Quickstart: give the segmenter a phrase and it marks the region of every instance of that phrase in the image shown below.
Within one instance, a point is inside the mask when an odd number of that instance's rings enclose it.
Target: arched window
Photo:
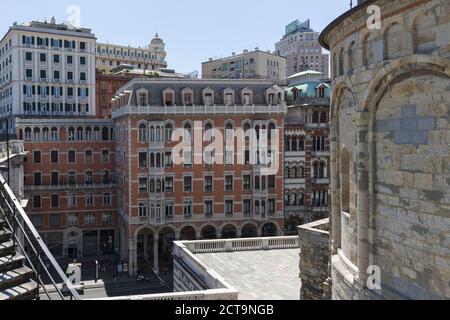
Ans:
[[[209,142],[212,141],[213,135],[213,128],[211,124],[209,123],[208,122],[205,126],[205,140]]]
[[[72,127],[71,126],[68,130],[68,141],[75,141],[75,129]]]
[[[48,141],[49,139],[49,129],[47,128],[43,128],[42,136],[43,140],[44,141]]]
[[[145,124],[141,124],[139,127],[139,142],[146,142],[147,140],[147,126]]]
[[[58,133],[58,129],[54,127],[51,130],[51,135],[52,141],[57,141],[59,140]]]
[[[355,59],[356,51],[355,41],[352,41],[352,42],[349,47],[348,52],[348,68],[350,71],[354,69],[356,63]]]
[[[172,140],[173,128],[172,124],[167,124],[165,127],[165,135],[166,141],[171,142]]]
[[[83,128],[79,127],[81,128],[77,128],[77,141],[83,141],[83,132],[84,132]]]
[[[41,139],[40,128],[35,128],[33,131],[33,140],[36,141],[40,141]]]
[[[274,134],[276,129],[276,125],[274,123],[270,123],[268,129],[268,140],[271,140],[273,135]]]
[[[339,69],[339,74],[340,76],[344,74],[344,48],[342,47],[339,54],[339,61],[338,65]]]
[[[108,141],[109,139],[109,131],[107,127],[103,127],[102,130],[102,140],[104,141]]]
[[[92,139],[92,129],[89,127],[87,127],[85,131],[85,138],[87,141],[91,141]]]
[[[31,128],[26,128],[25,131],[25,140],[27,141],[31,141],[32,139],[32,132]]]
[[[348,152],[345,148],[341,151],[340,164],[340,170],[341,192],[341,211],[346,213],[350,213],[350,157]]]

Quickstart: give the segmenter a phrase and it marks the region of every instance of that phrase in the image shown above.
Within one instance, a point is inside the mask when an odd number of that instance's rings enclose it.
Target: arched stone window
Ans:
[[[235,93],[233,89],[229,88],[228,88],[223,91],[224,105],[227,106],[231,106],[235,105]]]
[[[173,129],[173,125],[170,123],[169,123],[165,125],[165,137],[166,141],[170,142],[172,139]]]
[[[344,73],[344,50],[343,46],[340,50],[339,55],[339,60],[338,64],[339,70],[339,74],[341,77]]]
[[[348,70],[350,70],[350,71],[354,69],[356,65],[356,45],[355,41],[352,41],[349,47],[348,52]]]
[[[242,105],[245,106],[249,106],[253,104],[253,92],[251,89],[247,88],[246,88],[241,91],[241,97]]]
[[[75,129],[72,127],[71,126],[68,130],[68,141],[75,141]]]
[[[350,157],[349,153],[346,148],[341,151],[340,164],[340,178],[341,184],[340,188],[341,192],[341,211],[350,214]]]
[[[78,129],[77,127],[77,141],[83,141],[83,137],[84,139],[83,135],[84,131],[83,128],[79,127]]]
[[[184,88],[181,93],[182,95],[182,104],[186,106],[192,106],[193,104],[193,90],[189,88]]]
[[[164,106],[173,106],[175,103],[175,92],[173,89],[169,88],[168,88],[164,90],[163,91],[163,100]]]
[[[204,106],[213,106],[215,102],[214,101],[214,91],[210,88],[209,87],[205,89],[202,92]]]

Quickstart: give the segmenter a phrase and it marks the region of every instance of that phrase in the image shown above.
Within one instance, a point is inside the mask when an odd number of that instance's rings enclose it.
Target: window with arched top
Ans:
[[[136,95],[137,93],[137,102],[138,106],[148,106],[149,104],[149,95],[148,90],[144,89],[138,89]]]
[[[242,105],[245,106],[249,106],[253,104],[253,92],[251,89],[247,88],[246,88],[241,91],[241,97]]]
[[[72,127],[71,126],[68,130],[68,141],[75,141],[75,129]]]
[[[166,123],[165,130],[165,137],[166,141],[171,142],[172,140],[173,129],[173,125],[169,123],[167,125]]]
[[[203,90],[202,94],[203,98],[203,102],[204,106],[213,106],[215,102],[214,101],[214,91],[211,89],[209,88],[207,88]]]
[[[79,127],[81,128],[77,128],[77,141],[83,141],[83,138],[84,132],[83,128]]]
[[[207,123],[205,126],[204,131],[205,129],[205,140],[209,142],[212,141],[213,135],[213,127],[211,123]]]
[[[194,94],[192,89],[188,88],[186,88],[182,90],[182,104],[185,106],[192,106],[194,102],[193,101]]]
[[[145,124],[141,124],[139,127],[139,142],[141,142],[142,143],[147,141],[148,132],[147,131],[147,126]]]
[[[353,70],[356,64],[356,44],[353,40],[349,46],[348,53],[348,68],[349,70]]]
[[[165,106],[173,106],[175,103],[175,92],[173,89],[169,88],[168,88],[163,91],[163,102]]]
[[[233,89],[229,88],[228,88],[223,91],[224,103],[225,106],[231,106],[235,105],[235,94]]]
[[[44,129],[43,127],[42,136],[43,141],[49,141],[49,129],[45,127]]]
[[[340,189],[341,195],[340,193],[341,203],[341,211],[350,214],[350,170],[351,166],[349,153],[346,149],[342,149],[340,157],[340,180],[341,184]]]
[[[338,68],[338,72],[340,76],[344,74],[344,50],[343,46],[340,50],[339,55]]]
[[[32,132],[31,128],[26,128],[25,131],[25,140],[27,141],[31,141],[32,139]]]

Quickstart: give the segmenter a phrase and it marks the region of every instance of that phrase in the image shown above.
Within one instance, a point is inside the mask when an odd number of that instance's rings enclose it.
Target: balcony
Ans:
[[[56,190],[60,191],[71,190],[94,190],[96,189],[109,190],[117,188],[115,183],[110,183],[108,184],[69,184],[49,185],[45,185],[37,186],[31,185],[25,186],[25,191],[47,191]]]
[[[329,157],[330,155],[330,151],[324,150],[322,151],[313,151],[312,154],[313,157]]]
[[[330,183],[330,178],[313,178],[312,181],[313,184],[320,185],[329,185]]]

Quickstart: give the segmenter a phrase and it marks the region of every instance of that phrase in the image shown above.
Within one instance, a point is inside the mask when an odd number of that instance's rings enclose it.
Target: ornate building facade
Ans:
[[[334,299],[450,299],[450,184],[449,150],[450,140],[449,112],[450,108],[450,3],[445,0],[401,0],[397,1],[379,0],[358,1],[358,5],[330,24],[322,34],[320,40],[323,46],[331,51],[334,84],[331,115],[332,229],[332,273]],[[373,19],[370,4],[381,8],[381,28],[367,28]]]
[[[264,167],[259,159],[253,163],[247,143],[245,151],[235,149],[236,153],[225,147],[224,142],[211,136],[212,128],[224,134],[230,130],[257,131],[259,139],[266,129],[279,130],[283,128],[286,109],[283,89],[269,81],[253,80],[168,80],[135,79],[118,91],[113,103],[113,117],[116,127],[116,165],[122,258],[129,260],[131,274],[149,266],[157,269],[162,263],[170,263],[173,240],[185,240],[269,236],[282,235],[284,218],[283,193],[283,136],[272,141],[269,153],[276,170],[269,174],[264,173]],[[190,142],[206,151],[182,150],[184,164],[174,164],[172,155],[178,143],[171,140],[177,129],[183,129],[200,138]],[[202,160],[204,151],[205,159],[214,155],[205,149],[213,141],[223,145],[226,151],[215,150],[216,155],[223,158],[222,163],[209,164]],[[199,155],[201,162],[197,162]]]

